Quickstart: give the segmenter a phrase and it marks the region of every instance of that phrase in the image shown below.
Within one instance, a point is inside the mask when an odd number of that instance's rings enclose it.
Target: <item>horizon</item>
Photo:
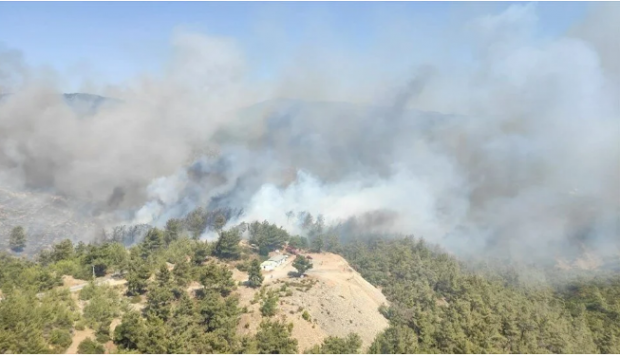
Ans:
[[[178,32],[186,32],[230,40],[244,58],[248,77],[255,83],[270,82],[279,77],[287,77],[286,72],[306,59],[321,69],[326,66],[334,74],[359,60],[358,67],[368,66],[374,69],[373,75],[379,80],[396,76],[414,67],[445,62],[446,52],[457,63],[471,65],[471,43],[462,45],[461,32],[472,18],[492,13],[502,13],[515,2],[475,3],[433,2],[390,3],[349,2],[341,3],[288,2],[284,3],[234,2],[111,2],[0,2],[0,55],[8,53],[14,62],[20,56],[25,66],[53,83],[62,92],[86,92],[102,96],[111,87],[124,87],[145,75],[157,77],[163,73],[172,54],[171,43]],[[580,22],[591,8],[591,3],[570,2],[566,3],[528,3],[535,7],[538,18],[535,40],[548,41],[564,35]],[[390,68],[377,69],[375,65],[390,57]],[[448,45],[437,45],[448,39]]]

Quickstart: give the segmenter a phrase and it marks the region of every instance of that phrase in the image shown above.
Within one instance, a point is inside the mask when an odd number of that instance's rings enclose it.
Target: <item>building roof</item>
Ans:
[[[284,255],[279,255],[271,257],[268,261],[279,262],[280,262],[286,259],[286,256]]]

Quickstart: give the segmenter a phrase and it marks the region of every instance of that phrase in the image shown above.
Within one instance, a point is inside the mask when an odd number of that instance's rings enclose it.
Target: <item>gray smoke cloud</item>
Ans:
[[[0,107],[0,163],[3,167],[1,181],[54,190],[80,200],[102,202],[98,213],[110,221],[163,225],[167,219],[181,217],[198,207],[243,209],[242,215],[228,222],[230,226],[242,221],[269,220],[296,233],[302,230],[286,213],[304,211],[323,215],[328,226],[357,217],[365,229],[394,233],[413,233],[461,255],[491,253],[496,255],[543,260],[580,253],[583,247],[607,255],[620,254],[620,91],[616,43],[609,34],[620,22],[617,4],[591,12],[584,22],[553,42],[537,40],[537,6],[528,3],[473,19],[465,28],[473,64],[443,63],[422,67],[397,81],[376,75],[367,77],[382,78],[368,87],[353,88],[334,63],[316,78],[316,66],[300,66],[291,78],[288,71],[268,85],[257,86],[246,77],[246,61],[231,41],[180,32],[173,41],[173,57],[163,76],[143,78],[113,96],[123,103],[99,109],[85,120],[62,104],[53,88],[28,82]],[[299,98],[271,100],[248,105],[286,92]],[[389,83],[379,96],[376,85]],[[350,103],[323,100],[332,96]]]

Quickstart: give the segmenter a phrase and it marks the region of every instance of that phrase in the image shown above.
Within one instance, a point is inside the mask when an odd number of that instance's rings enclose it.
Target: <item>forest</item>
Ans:
[[[240,225],[224,230],[225,220],[213,219],[219,238],[213,242],[199,241],[195,226],[207,224],[198,211],[183,219],[171,219],[163,229],[151,228],[141,242],[129,247],[113,239],[86,244],[61,241],[31,260],[9,253],[0,254],[0,353],[64,353],[70,347],[75,332],[89,328],[95,331],[95,337],[83,340],[78,346],[78,353],[104,353],[104,344],[113,344],[118,353],[417,353],[620,353],[620,276],[614,272],[579,273],[554,269],[536,271],[538,278],[529,278],[529,269],[507,263],[463,261],[434,245],[410,236],[337,236],[338,229],[325,228],[321,218],[305,217],[303,236],[293,236],[281,228],[266,221]],[[300,350],[291,333],[293,326],[272,317],[278,295],[260,288],[263,281],[259,264],[269,252],[288,245],[318,253],[329,252],[340,254],[368,281],[382,290],[390,304],[379,309],[391,325],[379,334],[368,349],[362,349],[359,336],[329,337],[310,349]],[[249,273],[248,286],[260,293],[263,320],[253,336],[241,336],[236,332],[242,312],[236,292],[240,286],[233,280],[230,262]],[[62,275],[92,282],[75,294],[84,306],[81,311],[69,288],[63,288]],[[104,276],[126,279],[126,289],[96,284],[95,279]],[[295,263],[301,274],[312,266],[309,261],[301,259]],[[19,247],[27,243],[27,233],[17,228]],[[186,290],[192,282],[201,286],[191,293]],[[249,236],[249,245],[239,244],[244,236]],[[140,309],[132,307],[141,300],[145,305]],[[112,328],[113,319],[121,320]]]

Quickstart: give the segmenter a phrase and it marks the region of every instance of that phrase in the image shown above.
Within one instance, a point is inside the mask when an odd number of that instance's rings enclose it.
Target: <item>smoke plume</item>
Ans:
[[[392,75],[360,72],[352,80],[338,71],[335,58],[318,79],[314,67],[297,67],[293,78],[288,71],[268,84],[258,84],[247,77],[247,60],[231,40],[178,32],[173,40],[171,61],[161,77],[143,76],[120,91],[104,93],[121,101],[97,107],[96,112],[83,116],[66,106],[55,87],[24,75],[19,83],[9,74],[22,67],[12,54],[7,68],[0,62],[0,81],[8,77],[13,93],[0,107],[0,182],[6,185],[49,191],[98,206],[90,212],[106,223],[163,224],[169,219],[181,217],[198,207],[243,209],[243,215],[228,222],[230,226],[242,221],[267,220],[299,233],[300,229],[286,213],[304,211],[323,215],[328,226],[358,217],[366,229],[394,233],[410,233],[438,243],[458,254],[494,253],[504,256],[546,259],[578,253],[583,246],[608,255],[620,254],[620,85],[617,42],[609,35],[620,21],[618,4],[606,4],[607,11],[595,10],[582,23],[557,39],[540,40],[536,5],[512,5],[506,11],[480,16],[458,29],[469,35],[458,39],[468,45],[468,60],[440,61],[400,75],[397,82]],[[362,78],[381,78],[365,86],[348,85]],[[294,92],[296,99],[261,100],[275,97]]]

